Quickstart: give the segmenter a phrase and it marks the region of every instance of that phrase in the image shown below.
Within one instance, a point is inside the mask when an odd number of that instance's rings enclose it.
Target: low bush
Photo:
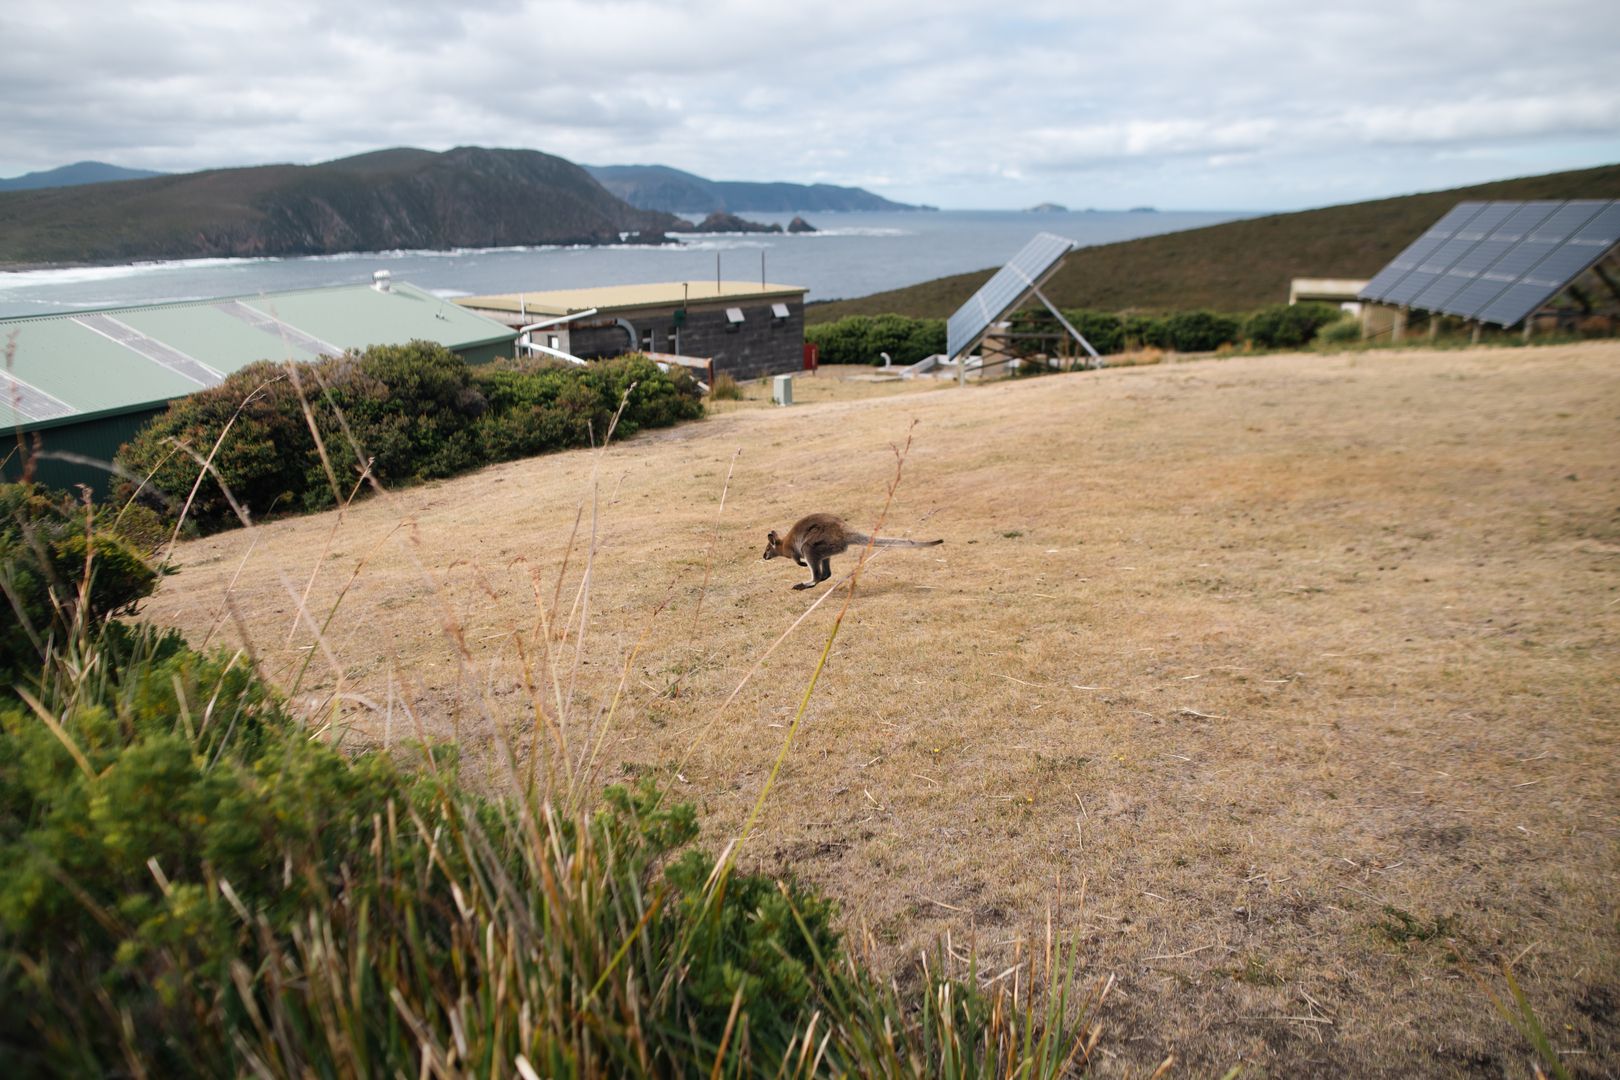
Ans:
[[[1342,314],[1342,310],[1328,303],[1274,304],[1253,313],[1243,322],[1242,335],[1259,348],[1301,348],[1312,340],[1320,328],[1339,319]]]
[[[1362,340],[1362,328],[1359,318],[1349,316],[1324,325],[1316,332],[1315,341],[1320,345],[1339,346],[1356,343]]]
[[[850,316],[832,323],[806,327],[805,340],[820,346],[820,362],[831,364],[882,364],[882,353],[888,353],[895,365],[910,365],[931,355],[943,353],[947,345],[945,320],[921,319],[892,314],[874,316]]]
[[[1162,318],[1140,314],[1125,315],[1123,322],[1124,348],[1128,350],[1139,350],[1152,348],[1167,349],[1171,347],[1167,322]]]
[[[1116,314],[1087,310],[1065,311],[1065,316],[1100,355],[1107,355],[1121,353],[1125,347],[1125,323],[1123,318]]]
[[[701,392],[687,371],[664,372],[645,356],[633,355],[585,367],[500,364],[473,369],[443,347],[420,341],[306,365],[257,364],[236,372],[218,386],[175,401],[120,451],[121,462],[135,475],[152,475],[148,486],[176,512],[191,495],[200,459],[212,455],[212,477],[196,488],[188,518],[205,532],[228,527],[237,520],[230,498],[254,515],[332,506],[334,480],[344,496],[359,483],[366,464],[377,479],[398,483],[444,477],[498,461],[582,445],[602,437],[624,394],[634,385],[618,428],[620,436],[701,416]],[[321,433],[321,448],[310,431],[311,420]]]
[[[1171,347],[1179,352],[1207,352],[1238,340],[1240,326],[1237,319],[1203,310],[1172,313],[1165,321],[1165,334]]]
[[[132,506],[121,522],[109,513],[30,483],[0,484],[0,686],[35,678],[48,651],[67,642],[77,629],[118,612],[127,611],[152,592],[161,572],[151,557],[159,541],[152,512]]]

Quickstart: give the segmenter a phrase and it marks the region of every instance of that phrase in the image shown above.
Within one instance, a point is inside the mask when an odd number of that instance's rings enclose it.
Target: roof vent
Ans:
[[[374,271],[373,278],[373,288],[380,292],[387,292],[391,291],[391,271],[384,269]]]

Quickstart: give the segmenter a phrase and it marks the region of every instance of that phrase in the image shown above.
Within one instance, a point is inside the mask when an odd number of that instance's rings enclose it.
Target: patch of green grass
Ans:
[[[1441,915],[1426,920],[1422,917],[1392,905],[1385,905],[1382,910],[1383,916],[1374,925],[1375,932],[1393,944],[1405,946],[1415,943],[1428,943],[1454,936],[1458,927],[1455,916]]]

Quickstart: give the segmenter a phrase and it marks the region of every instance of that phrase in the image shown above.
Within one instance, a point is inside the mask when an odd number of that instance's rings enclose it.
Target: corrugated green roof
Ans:
[[[366,284],[177,303],[0,319],[0,342],[14,342],[9,370],[0,367],[0,424],[8,428],[83,414],[147,407],[201,389],[254,362],[267,359],[313,360],[319,355],[422,339],[460,350],[514,339],[512,329],[407,284],[395,283],[385,290]]]

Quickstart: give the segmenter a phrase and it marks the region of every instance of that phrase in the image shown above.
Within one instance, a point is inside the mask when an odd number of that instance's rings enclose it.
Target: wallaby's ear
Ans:
[[[778,534],[772,529],[768,534],[768,542],[774,544],[779,542]]]

